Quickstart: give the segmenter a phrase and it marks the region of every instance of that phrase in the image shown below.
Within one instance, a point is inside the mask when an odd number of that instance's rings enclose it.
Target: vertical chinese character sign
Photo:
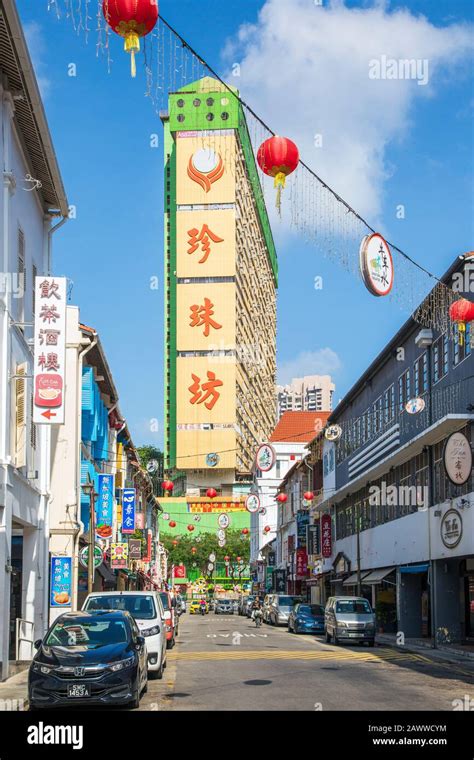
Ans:
[[[50,607],[71,607],[72,577],[72,562],[71,557],[51,557]]]
[[[135,520],[136,498],[136,493],[134,488],[124,488],[122,494],[122,534],[135,532]]]
[[[98,493],[96,523],[96,534],[103,539],[111,538],[113,526],[114,490],[114,476],[110,474],[98,474]]]
[[[323,514],[321,517],[321,553],[324,558],[329,558],[332,553],[332,527],[331,516],[328,514]]]
[[[47,277],[41,276],[35,278],[34,353],[34,401],[33,422],[37,424],[64,424],[65,343],[66,319],[66,278]]]

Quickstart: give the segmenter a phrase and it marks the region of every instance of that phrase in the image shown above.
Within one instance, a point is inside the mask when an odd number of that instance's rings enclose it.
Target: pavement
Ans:
[[[186,613],[181,617],[177,645],[167,652],[167,666],[162,680],[149,680],[147,693],[142,698],[139,711],[220,710],[350,710],[368,711],[393,710],[445,710],[463,709],[459,705],[474,704],[474,662],[444,652],[419,647],[420,651],[408,646],[389,646],[380,640],[375,648],[355,645],[333,646],[318,636],[289,634],[286,628],[264,625],[258,629],[250,619],[235,615],[219,615],[193,616]],[[0,684],[0,710],[27,710],[27,670]]]

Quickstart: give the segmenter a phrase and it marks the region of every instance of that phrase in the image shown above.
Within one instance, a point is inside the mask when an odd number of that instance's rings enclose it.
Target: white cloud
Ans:
[[[46,46],[41,26],[36,22],[32,21],[24,24],[23,28],[28,48],[32,61],[41,95],[43,100],[47,98],[51,87],[51,81],[44,73],[45,66],[44,57]]]
[[[238,86],[244,99],[277,133],[288,136],[298,144],[302,159],[361,213],[375,222],[380,214],[383,185],[392,170],[385,157],[388,144],[403,139],[410,127],[414,106],[420,98],[432,97],[468,64],[472,42],[472,26],[456,24],[435,27],[426,17],[415,15],[405,8],[391,11],[383,0],[361,8],[347,8],[342,0],[326,0],[321,7],[310,0],[266,0],[255,25],[243,24],[235,38],[227,43],[223,54],[228,65],[238,61],[241,67],[241,78],[228,77],[228,81]],[[422,87],[413,79],[369,79],[369,61],[383,57],[396,59],[428,60],[428,83]],[[314,148],[315,134],[322,134],[323,148]]]
[[[292,358],[280,363],[278,369],[278,384],[289,384],[293,378],[300,378],[309,375],[332,375],[341,368],[342,364],[338,355],[331,348],[327,347],[312,351],[304,351]]]

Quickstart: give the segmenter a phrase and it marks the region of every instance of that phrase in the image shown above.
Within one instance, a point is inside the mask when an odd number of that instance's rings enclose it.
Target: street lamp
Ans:
[[[95,539],[95,499],[99,496],[95,491],[94,482],[90,481],[80,486],[82,489],[89,497],[90,502],[89,527],[89,542],[88,565],[88,593],[90,594],[93,590],[95,570],[94,563],[95,559],[94,555]]]

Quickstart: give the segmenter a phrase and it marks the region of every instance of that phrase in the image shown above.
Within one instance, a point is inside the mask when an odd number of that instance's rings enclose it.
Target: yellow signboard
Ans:
[[[237,444],[236,433],[233,427],[206,430],[200,429],[178,429],[176,436],[176,461],[178,469],[232,469],[236,468],[236,452]],[[210,465],[206,455],[217,452],[219,459],[215,468]]]
[[[177,351],[198,350],[219,351],[235,349],[235,283],[214,283],[210,284],[193,283],[177,285]]]
[[[210,204],[219,203],[235,203],[235,138],[233,133],[221,135],[214,131],[207,134],[202,132],[178,132],[176,143],[176,156],[177,178],[176,201],[178,205]]]
[[[176,216],[177,234],[177,278],[235,276],[236,271],[235,262],[235,213],[233,209],[203,209],[190,211],[186,210],[178,210]]]
[[[236,372],[235,359],[231,357],[177,357],[177,424],[220,423],[235,423],[236,417],[235,403],[236,397]]]

